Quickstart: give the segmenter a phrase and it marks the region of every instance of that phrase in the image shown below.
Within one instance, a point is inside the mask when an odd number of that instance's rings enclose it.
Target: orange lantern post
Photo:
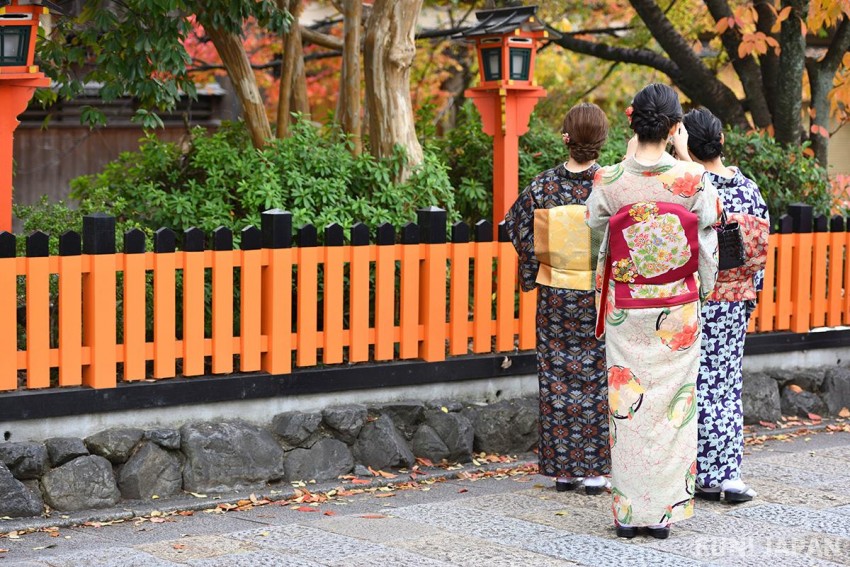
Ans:
[[[546,96],[546,91],[533,81],[535,59],[538,41],[548,35],[535,17],[537,6],[506,8],[476,12],[477,24],[460,33],[461,37],[474,41],[477,48],[480,78],[479,85],[465,91],[465,96],[473,100],[481,116],[484,132],[493,137],[494,151],[493,202],[493,222],[494,232],[517,197],[519,168],[518,151],[518,138],[527,132],[530,115],[539,99]]]
[[[19,123],[17,118],[26,108],[33,95],[36,88],[49,86],[50,81],[34,64],[35,45],[40,15],[48,12],[48,8],[38,3],[21,4],[21,0],[0,0],[0,231],[11,231],[12,225],[13,134]]]

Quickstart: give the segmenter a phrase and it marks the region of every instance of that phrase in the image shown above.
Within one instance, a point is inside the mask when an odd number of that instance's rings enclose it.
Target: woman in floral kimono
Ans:
[[[569,152],[569,161],[540,174],[523,190],[505,217],[505,226],[518,253],[520,282],[523,290],[538,289],[537,324],[537,361],[540,409],[538,454],[540,474],[556,478],[556,490],[574,490],[581,482],[587,494],[602,494],[610,468],[608,437],[608,407],[603,345],[594,335],[596,315],[593,285],[593,270],[601,233],[593,234],[585,223],[585,202],[591,191],[593,176],[599,167],[595,162],[607,137],[608,123],[604,113],[594,104],[580,104],[569,111],[563,123],[562,135]]]
[[[613,510],[618,537],[632,538],[642,526],[655,538],[667,538],[670,524],[693,515],[697,450],[696,387],[700,356],[700,302],[712,291],[717,271],[717,238],[713,226],[718,218],[719,202],[716,191],[705,179],[702,165],[676,159],[664,150],[670,136],[678,156],[687,157],[687,134],[681,124],[682,112],[676,93],[667,85],[652,84],[637,93],[628,112],[636,138],[633,155],[617,165],[601,168],[595,176],[593,193],[587,202],[590,228],[605,230],[597,268],[599,307],[597,336],[605,335],[609,393]]]
[[[760,256],[758,265],[722,271],[710,300],[702,308],[703,323],[700,373],[697,383],[699,406],[699,450],[697,462],[697,497],[720,501],[722,491],[727,503],[751,501],[757,493],[742,482],[740,470],[743,449],[742,362],[746,330],[762,281],[764,256]],[[737,168],[725,166],[721,158],[724,141],[720,120],[704,108],[688,112],[683,121],[689,134],[688,147],[692,157],[706,168],[706,175],[717,189],[726,213],[744,229],[759,232],[759,240],[766,245],[769,228],[768,209],[756,184],[741,173]]]

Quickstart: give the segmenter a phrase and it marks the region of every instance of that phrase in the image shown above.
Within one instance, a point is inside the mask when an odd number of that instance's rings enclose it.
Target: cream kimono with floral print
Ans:
[[[588,205],[588,225],[605,231],[596,272],[597,291],[605,303],[599,306],[598,334],[605,333],[608,377],[612,468],[613,513],[616,524],[643,526],[671,523],[692,516],[697,449],[696,384],[700,359],[700,299],[709,296],[717,277],[717,240],[713,225],[717,222],[720,204],[716,190],[707,181],[701,166],[664,155],[658,163],[644,166],[633,159],[597,171]],[[609,265],[609,243],[614,237],[627,251]],[[631,216],[630,222],[616,224],[621,234],[610,234],[616,214]]]

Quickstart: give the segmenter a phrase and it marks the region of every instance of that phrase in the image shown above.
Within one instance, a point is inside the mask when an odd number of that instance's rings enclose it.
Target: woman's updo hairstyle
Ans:
[[[670,87],[663,84],[654,83],[647,86],[637,93],[632,102],[631,127],[638,137],[639,141],[650,142],[656,142],[666,139],[672,126],[682,120],[682,109],[676,92]]]
[[[722,122],[708,110],[704,108],[700,108],[691,111],[684,116],[683,123],[688,133],[688,149],[699,161],[709,161],[713,160],[721,155],[723,147],[722,140]]]
[[[571,156],[577,163],[586,163],[598,159],[600,151],[607,138],[609,126],[607,118],[603,111],[596,105],[591,103],[580,103],[569,110],[563,122],[562,133]]]

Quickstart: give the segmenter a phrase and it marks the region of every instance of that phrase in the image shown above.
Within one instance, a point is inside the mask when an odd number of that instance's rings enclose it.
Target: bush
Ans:
[[[196,127],[184,144],[162,142],[153,137],[143,138],[139,151],[124,153],[99,174],[80,177],[71,182],[71,196],[79,201],[80,213],[103,211],[116,216],[121,230],[137,225],[149,232],[166,226],[178,232],[194,226],[208,233],[221,225],[235,231],[251,224],[259,227],[261,211],[280,207],[293,213],[293,226],[312,223],[321,231],[326,224],[338,223],[347,229],[359,221],[367,221],[371,228],[384,221],[399,226],[416,219],[416,209],[434,205],[446,209],[451,220],[456,218],[454,194],[446,168],[432,152],[426,152],[424,161],[404,183],[393,182],[406,157],[400,149],[390,158],[379,160],[368,154],[351,156],[347,139],[335,130],[323,130],[303,119],[295,125],[291,137],[275,141],[261,150],[253,149],[243,127],[238,124],[225,125],[214,134]],[[24,222],[25,230],[46,229],[56,236],[56,225],[44,227],[45,214],[62,205],[49,205],[45,202],[42,206],[17,208],[17,214]],[[79,229],[80,214],[62,212],[67,228]]]
[[[775,220],[785,213],[788,205],[797,202],[803,202],[814,207],[816,215],[829,215],[833,202],[826,170],[812,157],[805,154],[808,143],[792,147],[783,146],[765,133],[747,132],[731,129],[725,134],[724,163],[739,167],[743,173],[757,183],[769,209],[771,219]]]

